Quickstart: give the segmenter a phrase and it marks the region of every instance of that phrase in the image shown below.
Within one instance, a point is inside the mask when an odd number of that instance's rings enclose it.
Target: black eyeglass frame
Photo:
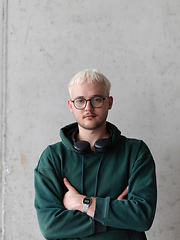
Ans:
[[[75,98],[77,99],[71,100],[71,101],[76,109],[78,110],[82,110],[83,109],[87,106],[87,102],[90,101],[92,107],[95,108],[101,108],[104,104],[104,100],[108,99],[110,97],[108,96],[109,97],[104,97],[104,98],[100,96],[97,96],[93,97],[89,99],[82,98],[80,97]],[[77,108],[75,105],[75,101],[78,99],[82,99],[86,101],[85,106],[82,108]],[[102,99],[103,101],[101,106],[97,107],[93,106],[92,101],[91,103],[92,99],[97,98],[97,97]]]

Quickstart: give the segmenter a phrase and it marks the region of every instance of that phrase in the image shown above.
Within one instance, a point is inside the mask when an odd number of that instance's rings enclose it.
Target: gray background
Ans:
[[[112,83],[112,94],[114,98],[114,105],[107,119],[119,127],[123,135],[142,139],[148,144],[156,161],[158,186],[158,203],[156,216],[152,228],[147,234],[150,240],[180,240],[180,190],[179,186],[180,176],[180,79],[180,0],[153,0],[149,1],[139,0],[76,0],[2,0],[0,4],[0,27],[1,31],[0,38],[1,53],[0,58],[0,110],[1,114],[0,123],[1,143],[0,147],[1,155],[1,173],[2,179],[0,196],[2,216],[1,220],[1,240],[39,240],[43,239],[39,229],[33,204],[34,199],[33,172],[41,153],[47,145],[59,141],[59,128],[75,120],[68,109],[67,102],[68,96],[67,85],[69,81],[78,71],[88,68],[95,68],[107,76]]]

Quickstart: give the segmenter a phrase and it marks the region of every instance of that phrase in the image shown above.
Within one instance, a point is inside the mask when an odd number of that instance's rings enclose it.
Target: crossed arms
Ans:
[[[68,178],[64,178],[64,183],[68,190],[65,194],[63,199],[63,203],[67,210],[78,210],[82,212],[83,212],[83,206],[82,202],[85,195],[83,195],[79,194],[77,190],[71,185],[67,179]],[[95,197],[91,197],[92,201],[92,203],[89,207],[87,213],[88,216],[93,217],[94,215],[96,202],[96,198]],[[118,196],[117,200],[123,200],[126,196],[128,193],[128,187]]]

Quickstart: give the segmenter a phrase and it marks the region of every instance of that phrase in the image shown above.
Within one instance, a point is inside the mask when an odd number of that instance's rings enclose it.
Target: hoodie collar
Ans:
[[[68,149],[74,151],[72,137],[73,132],[78,129],[78,125],[76,121],[75,123],[70,124],[60,129],[60,136],[63,143]],[[106,122],[107,126],[108,129],[109,127],[112,131],[112,146],[119,140],[121,133],[119,129],[116,126],[109,122]]]

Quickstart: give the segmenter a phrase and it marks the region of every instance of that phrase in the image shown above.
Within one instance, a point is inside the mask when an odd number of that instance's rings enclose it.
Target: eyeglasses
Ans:
[[[85,108],[87,104],[88,101],[90,101],[90,102],[92,106],[92,107],[97,108],[101,108],[103,106],[104,102],[104,100],[108,99],[110,97],[105,97],[105,98],[98,96],[96,97],[94,97],[90,99],[78,98],[74,99],[76,100],[71,101],[73,100],[70,101],[73,102],[75,108],[79,110],[81,110]]]

